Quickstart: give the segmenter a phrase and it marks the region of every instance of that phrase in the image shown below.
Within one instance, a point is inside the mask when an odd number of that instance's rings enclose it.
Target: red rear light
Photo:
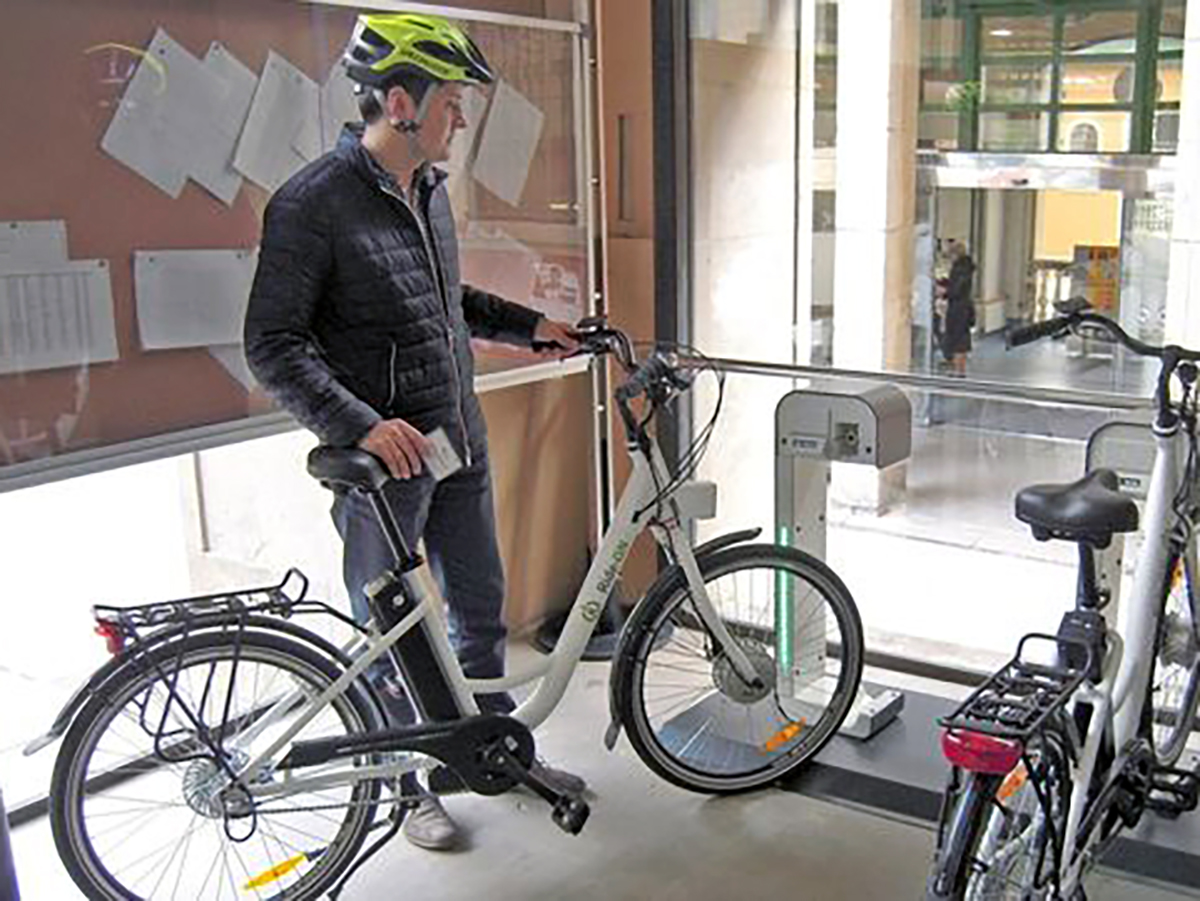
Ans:
[[[956,766],[971,772],[999,775],[1007,774],[1014,769],[1021,760],[1025,748],[1019,740],[1001,738],[977,732],[958,730],[944,730],[942,736],[942,751],[947,761]]]
[[[106,647],[109,653],[114,656],[118,655],[124,650],[125,642],[125,634],[119,625],[113,622],[104,620],[97,620],[95,632],[105,639]]]

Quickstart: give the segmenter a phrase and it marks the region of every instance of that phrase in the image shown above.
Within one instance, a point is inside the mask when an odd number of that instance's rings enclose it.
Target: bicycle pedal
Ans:
[[[1163,816],[1172,817],[1195,810],[1200,802],[1200,777],[1196,772],[1163,767],[1156,769],[1152,775],[1149,795],[1147,799],[1147,808]]]
[[[576,835],[581,832],[590,815],[590,806],[581,799],[563,795],[554,805],[552,812],[552,820],[562,829],[569,834]]]

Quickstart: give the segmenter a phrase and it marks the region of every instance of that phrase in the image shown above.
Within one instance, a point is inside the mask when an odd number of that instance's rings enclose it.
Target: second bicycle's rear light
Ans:
[[[109,653],[114,656],[120,654],[124,649],[126,636],[120,625],[109,620],[97,619],[96,623],[95,632],[105,639],[106,647]]]
[[[1014,769],[1021,760],[1024,750],[1023,742],[966,730],[947,729],[942,732],[942,750],[946,759],[955,766],[971,772],[998,775],[1005,775]]]

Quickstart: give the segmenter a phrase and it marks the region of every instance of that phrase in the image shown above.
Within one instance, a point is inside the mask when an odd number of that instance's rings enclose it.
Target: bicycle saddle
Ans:
[[[1074,483],[1034,485],[1023,489],[1017,494],[1015,508],[1018,519],[1032,526],[1034,537],[1040,540],[1058,538],[1105,547],[1113,534],[1137,531],[1138,525],[1138,510],[1133,500],[1117,491],[1119,483],[1116,473],[1109,469],[1097,469]]]
[[[374,455],[360,449],[320,446],[310,452],[307,459],[307,471],[327,488],[338,486],[371,491],[379,491],[390,477],[385,467]]]

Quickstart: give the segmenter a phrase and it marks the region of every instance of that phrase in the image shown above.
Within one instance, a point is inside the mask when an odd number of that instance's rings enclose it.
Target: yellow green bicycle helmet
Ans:
[[[429,15],[405,13],[401,14],[364,14],[359,16],[351,40],[342,58],[347,74],[354,82],[373,88],[385,88],[395,75],[405,72],[416,73],[441,82],[462,82],[487,85],[495,78],[483,54],[464,31],[445,19]]]

